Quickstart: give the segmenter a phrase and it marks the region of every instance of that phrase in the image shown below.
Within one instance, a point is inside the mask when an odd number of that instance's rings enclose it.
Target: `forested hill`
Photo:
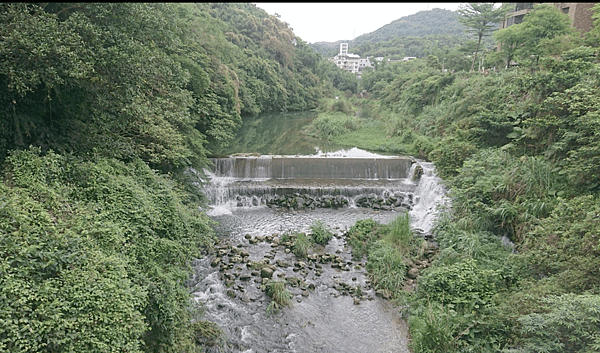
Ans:
[[[63,152],[92,153],[123,159],[140,158],[156,167],[167,169],[199,162],[206,153],[206,139],[223,145],[232,137],[243,115],[254,115],[264,111],[300,110],[314,108],[324,91],[328,65],[291,31],[288,25],[251,4],[133,4],[50,3],[44,4],[0,4],[0,15],[3,25],[0,31],[0,102],[3,108],[0,114],[0,162],[4,159],[8,150],[25,148],[30,145]]]
[[[458,22],[458,14],[453,11],[435,8],[429,11],[421,11],[415,14],[403,17],[388,24],[370,33],[359,36],[352,41],[353,45],[358,45],[362,43],[368,42],[377,43],[375,42],[387,41],[396,37],[404,37],[408,36],[417,37],[423,37],[435,34],[440,34],[463,35],[465,27]]]
[[[364,34],[348,42],[351,48],[367,43],[371,46],[378,47],[377,43],[390,41],[402,37],[417,37],[421,38],[433,35],[450,35],[454,36],[465,37],[464,31],[465,27],[459,23],[457,13],[449,10],[441,9],[436,9],[426,11],[421,11],[415,14],[403,17],[389,23],[370,33]],[[327,56],[338,51],[340,41],[335,42],[319,42],[311,44],[314,49],[323,55]]]
[[[344,74],[296,37],[287,24],[250,4],[172,3],[1,3],[0,8],[0,210],[0,352],[200,352],[206,339],[217,339],[218,330],[211,323],[198,320],[185,284],[190,274],[190,262],[213,242],[211,222],[200,210],[202,196],[188,167],[201,170],[210,154],[209,144],[228,144],[244,116],[269,111],[302,110],[316,107],[318,101]]]

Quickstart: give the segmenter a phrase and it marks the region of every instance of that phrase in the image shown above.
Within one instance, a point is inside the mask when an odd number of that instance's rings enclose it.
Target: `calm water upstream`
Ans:
[[[208,213],[218,223],[217,232],[224,245],[215,253],[195,262],[195,274],[191,281],[194,298],[205,306],[204,319],[216,322],[223,328],[227,336],[226,348],[212,348],[215,352],[408,352],[408,331],[400,310],[387,301],[375,295],[364,269],[365,260],[353,261],[342,234],[358,220],[369,218],[386,224],[402,212],[409,210],[413,227],[429,232],[435,213],[435,205],[444,202],[444,190],[439,184],[432,164],[411,159],[377,155],[356,149],[302,156],[267,156],[215,160],[215,168],[208,172],[213,182],[204,190],[214,205]],[[307,232],[316,220],[322,220],[337,235],[324,247],[315,247],[309,254],[336,257],[335,262],[322,263],[308,259],[300,260],[271,238],[279,238],[289,230]],[[288,278],[288,289],[293,293],[292,306],[284,308],[276,314],[266,314],[270,299],[260,288],[261,278],[246,265],[253,261],[266,261],[274,268],[273,278]],[[418,165],[424,171],[418,183],[410,180]],[[295,207],[276,207],[276,201],[285,198]],[[336,198],[341,207],[327,207]],[[356,295],[347,295],[349,287]]]

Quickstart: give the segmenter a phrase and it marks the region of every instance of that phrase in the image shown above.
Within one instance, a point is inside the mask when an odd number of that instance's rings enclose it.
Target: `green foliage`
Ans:
[[[600,297],[596,295],[584,295],[567,294],[559,296],[552,296],[542,299],[542,312],[532,313],[519,318],[523,336],[520,348],[514,351],[523,352],[592,352],[600,350]]]
[[[407,270],[406,265],[403,260],[403,252],[395,245],[383,240],[379,240],[374,242],[369,251],[367,258],[367,263],[366,267],[372,277],[372,281],[375,288],[390,291],[394,297],[398,296],[403,284]]]
[[[361,120],[355,116],[349,116],[343,113],[320,113],[307,127],[305,131],[306,135],[328,139],[358,129]]]
[[[459,17],[458,19],[460,23],[467,27],[467,31],[477,35],[478,39],[478,43],[476,48],[471,67],[471,71],[473,70],[482,38],[488,35],[497,28],[497,24],[503,20],[511,5],[507,3],[505,3],[498,7],[496,7],[495,3],[467,3],[460,6],[458,10]]]
[[[291,300],[293,296],[291,292],[285,288],[286,281],[284,280],[274,281],[276,280],[270,280],[266,285],[265,290],[267,294],[271,297],[272,301],[267,308],[267,312],[272,313],[276,313],[282,308],[291,304]]]
[[[529,233],[525,241],[523,257],[532,278],[546,278],[542,281],[553,283],[557,291],[580,293],[589,290],[597,291],[600,286],[598,279],[600,264],[599,260],[600,248],[598,236],[600,229],[596,216],[600,211],[600,205],[597,199],[591,196],[581,196],[568,200],[560,199],[550,216],[540,221],[539,225]]]
[[[199,320],[192,323],[192,328],[195,335],[196,343],[203,347],[219,345],[224,345],[226,337],[222,329],[216,324],[212,322],[203,320]]]
[[[417,294],[419,298],[426,298],[431,301],[450,304],[452,308],[463,308],[466,306],[472,309],[478,309],[481,307],[492,305],[492,299],[504,285],[503,277],[500,271],[496,270],[478,268],[477,263],[473,260],[466,261],[445,267],[439,267],[433,268],[428,271],[421,277]]]
[[[412,232],[410,225],[410,217],[407,211],[399,215],[390,222],[388,226],[389,228],[388,233],[385,238],[388,242],[396,246],[400,251],[405,256],[409,254],[411,249],[411,245],[413,245],[415,237]]]
[[[308,236],[304,233],[297,233],[292,247],[292,251],[298,258],[306,258],[309,250],[313,243],[313,238]]]
[[[169,351],[178,348],[189,350],[194,346],[189,307],[189,291],[182,285],[190,274],[189,260],[200,255],[198,250],[213,240],[208,218],[197,211],[197,205],[182,204],[183,193],[175,181],[158,174],[139,159],[128,164],[114,160],[100,159],[89,162],[52,153],[41,155],[38,148],[27,151],[15,151],[5,160],[0,207],[0,227],[3,235],[0,239],[0,292],[0,310],[2,317],[11,319],[1,321],[0,345],[10,351],[112,351],[117,349],[132,351]]]
[[[378,231],[380,224],[369,218],[362,220],[358,220],[348,231],[346,235],[348,244],[352,247],[352,254],[354,259],[360,259],[368,253],[374,241],[378,239],[379,235]]]
[[[429,304],[422,314],[415,311],[415,315],[411,315],[408,321],[411,334],[410,347],[414,352],[423,353],[449,352],[456,351],[457,345],[457,340],[460,336],[453,336],[459,328],[460,322],[460,317],[456,312],[447,306],[435,302]]]
[[[333,238],[333,234],[329,228],[325,224],[323,220],[316,220],[310,227],[312,238],[316,244],[325,245]]]
[[[564,51],[576,47],[578,43],[579,39],[571,25],[568,15],[564,14],[558,9],[551,5],[545,4],[536,4],[533,10],[525,16],[522,23],[512,25],[495,33],[494,37],[501,45],[501,50],[506,53],[507,67],[513,58],[517,58],[525,64],[536,67],[540,56],[543,55],[555,55],[560,54]],[[530,57],[534,58],[532,63]]]

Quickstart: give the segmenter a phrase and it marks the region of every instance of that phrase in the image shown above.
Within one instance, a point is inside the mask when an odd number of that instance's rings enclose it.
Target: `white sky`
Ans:
[[[351,40],[363,34],[372,32],[393,21],[405,16],[411,15],[421,11],[441,8],[455,11],[461,3],[253,3],[271,15],[280,14],[280,20],[288,23],[298,37],[309,44],[322,41],[333,42],[340,40]]]

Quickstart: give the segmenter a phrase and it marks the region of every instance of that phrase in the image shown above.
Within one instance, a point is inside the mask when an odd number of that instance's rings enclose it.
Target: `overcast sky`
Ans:
[[[296,35],[306,42],[313,43],[322,41],[333,42],[340,40],[351,40],[363,34],[370,33],[395,20],[418,12],[435,8],[441,8],[456,11],[460,3],[253,3],[271,15],[280,14],[280,20],[288,23]]]

